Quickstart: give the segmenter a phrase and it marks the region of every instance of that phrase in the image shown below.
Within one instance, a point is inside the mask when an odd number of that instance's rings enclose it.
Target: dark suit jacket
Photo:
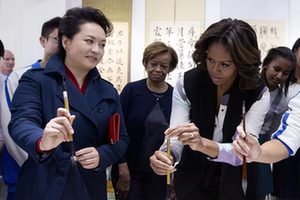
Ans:
[[[75,149],[78,150],[87,147],[95,147],[100,155],[100,163],[99,168],[90,170],[83,169],[78,162],[76,166],[72,166],[70,160],[70,149],[68,143],[62,143],[48,155],[41,156],[36,153],[36,142],[42,135],[44,126],[53,118],[56,117],[57,108],[64,107],[62,77],[67,77],[64,68],[64,64],[59,56],[55,55],[49,61],[45,69],[33,69],[26,72],[20,80],[20,84],[14,95],[12,107],[12,117],[9,127],[10,133],[15,142],[29,154],[29,158],[22,167],[17,187],[17,199],[52,199],[89,199],[106,200],[106,168],[115,162],[125,153],[128,143],[128,138],[125,127],[118,94],[111,84],[102,79],[96,68],[92,69],[87,76],[88,84],[85,92],[83,96],[67,78],[66,83],[69,98],[70,108],[70,112],[76,116],[73,126],[75,131],[74,138]],[[121,118],[120,141],[112,145],[109,144],[107,138],[108,121],[110,116],[115,113],[121,113]]]

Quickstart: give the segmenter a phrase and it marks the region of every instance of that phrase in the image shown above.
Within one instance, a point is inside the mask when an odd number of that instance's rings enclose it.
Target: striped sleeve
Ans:
[[[295,154],[300,146],[300,92],[298,92],[297,95],[290,100],[288,106],[288,110],[283,114],[280,126],[277,131],[273,134],[273,139],[277,139],[285,145],[289,152],[289,155],[292,156]]]

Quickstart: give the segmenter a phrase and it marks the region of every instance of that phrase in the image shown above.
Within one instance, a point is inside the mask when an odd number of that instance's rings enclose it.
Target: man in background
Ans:
[[[0,75],[0,96],[2,98],[3,87],[4,82],[5,78],[5,76]],[[4,46],[1,40],[0,41],[0,61],[1,63],[4,55],[4,50],[5,52]],[[0,153],[1,151],[4,143],[2,134],[1,125],[0,127]],[[1,99],[0,97],[0,100],[1,103]],[[1,161],[1,156],[0,159]]]
[[[15,67],[15,57],[13,53],[9,50],[5,50],[4,53],[3,57],[0,60],[0,73],[5,76],[7,76],[12,72],[14,67]]]
[[[8,187],[7,200],[15,200],[15,195],[16,185],[20,167],[24,162],[27,158],[27,154],[23,150],[17,146],[9,135],[7,127],[11,117],[10,108],[13,95],[18,85],[19,80],[23,74],[28,70],[34,68],[43,68],[47,63],[50,57],[58,51],[58,30],[61,19],[60,17],[55,17],[44,23],[42,27],[41,34],[39,41],[41,45],[44,49],[44,54],[42,59],[37,61],[31,65],[24,67],[13,72],[9,75],[5,83],[2,95],[1,108],[0,107],[1,117],[1,123],[5,146],[3,150],[3,160],[2,164],[3,178],[5,183]]]
[[[0,58],[1,60],[4,54],[4,46],[1,40],[0,41]],[[3,140],[1,128],[0,129],[0,151],[2,150],[3,144],[4,143]],[[0,199],[2,196],[2,188],[4,183],[2,181],[2,176],[0,179]],[[3,80],[2,81],[0,76],[0,95],[2,96]],[[1,161],[2,157],[0,154],[0,159]],[[0,101],[1,103],[1,98]],[[2,171],[1,169],[0,171]],[[2,172],[1,173],[2,175]]]

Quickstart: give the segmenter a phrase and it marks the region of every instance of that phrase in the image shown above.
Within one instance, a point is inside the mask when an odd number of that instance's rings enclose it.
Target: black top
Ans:
[[[188,146],[184,146],[181,159],[175,177],[175,187],[177,196],[179,200],[184,199],[204,199],[217,200],[221,199],[228,200],[239,200],[244,199],[241,183],[241,167],[235,167],[227,164],[212,162],[207,159],[207,155],[191,150]],[[199,128],[202,137],[212,139],[214,130],[215,118],[217,112],[216,98],[217,100],[217,86],[212,82],[208,73],[197,68],[185,72],[184,77],[184,88],[188,98],[191,103],[190,117],[191,121]],[[230,96],[222,130],[223,134],[223,143],[232,143],[232,137],[236,131],[236,127],[240,124],[242,117],[242,103],[245,99],[246,109],[247,111],[255,101],[259,98],[264,87],[262,84],[257,90],[242,92],[238,89],[239,77],[237,77],[232,86],[227,92]],[[248,164],[248,185],[247,196],[253,200],[256,195],[255,179],[254,177],[255,169],[254,164]],[[213,190],[217,191],[211,192]]]

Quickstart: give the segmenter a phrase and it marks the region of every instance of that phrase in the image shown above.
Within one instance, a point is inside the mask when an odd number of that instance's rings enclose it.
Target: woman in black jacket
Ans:
[[[256,199],[256,167],[248,164],[248,187],[245,194],[242,188],[242,172],[241,167],[210,161],[207,157],[224,162],[239,164],[240,160],[234,154],[231,143],[236,132],[236,127],[242,122],[242,111],[244,107],[247,112],[245,124],[249,133],[258,135],[260,129],[269,106],[269,93],[260,80],[259,67],[261,63],[256,34],[250,25],[241,20],[223,19],[207,28],[195,45],[195,50],[193,54],[193,59],[197,67],[186,72],[174,88],[170,128],[165,133],[167,137],[171,137],[171,151],[173,162],[179,162],[174,180],[176,195],[179,200],[195,200],[202,199],[217,200],[221,199],[228,200]],[[165,175],[168,169],[173,171],[172,161],[168,160],[165,153],[166,144],[150,158],[152,169],[158,174]]]

